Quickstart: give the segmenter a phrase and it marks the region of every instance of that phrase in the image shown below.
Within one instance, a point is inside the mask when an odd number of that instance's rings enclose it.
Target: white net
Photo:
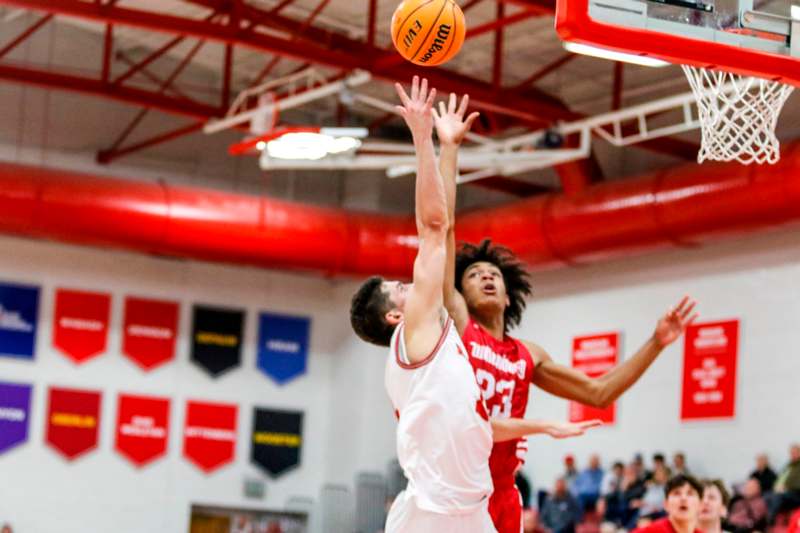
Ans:
[[[780,158],[780,144],[775,135],[775,129],[780,112],[793,87],[777,82],[720,71],[684,65],[683,68],[697,100],[699,118],[702,128],[702,142],[698,157],[699,164],[706,160],[727,161],[737,160],[743,164],[760,163],[776,163]]]

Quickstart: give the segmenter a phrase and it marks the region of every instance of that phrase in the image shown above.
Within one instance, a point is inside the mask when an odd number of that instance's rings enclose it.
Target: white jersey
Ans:
[[[489,458],[492,447],[492,432],[481,394],[465,349],[451,319],[447,317],[440,340],[428,358],[414,364],[408,364],[403,334],[404,323],[397,327],[390,344],[390,352],[385,371],[385,383],[389,397],[398,414],[397,443],[398,459],[409,481],[408,493],[414,497],[419,508],[428,511],[452,515],[472,512],[484,505],[493,490],[489,465]]]

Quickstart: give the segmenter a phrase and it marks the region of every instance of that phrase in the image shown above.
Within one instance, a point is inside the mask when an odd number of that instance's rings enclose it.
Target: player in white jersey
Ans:
[[[414,77],[410,96],[397,84],[398,94],[403,104],[397,108],[412,132],[418,163],[415,198],[419,249],[414,265],[412,285],[389,281],[374,276],[365,282],[354,297],[351,308],[351,322],[356,333],[367,342],[390,347],[391,352],[385,371],[386,388],[398,415],[397,442],[398,458],[409,481],[408,488],[396,498],[387,519],[385,533],[482,533],[495,531],[488,513],[488,500],[492,490],[488,461],[493,441],[510,440],[537,433],[546,433],[558,438],[578,435],[600,423],[565,424],[516,419],[489,420],[464,347],[443,306],[448,216],[444,185],[438,170],[432,139],[435,90],[428,92],[427,81]]]

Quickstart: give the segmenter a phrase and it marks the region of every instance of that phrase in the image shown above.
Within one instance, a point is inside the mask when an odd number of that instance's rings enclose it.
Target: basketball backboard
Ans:
[[[643,59],[726,71],[800,86],[800,0],[557,0],[556,29],[561,39],[571,44],[589,46],[600,50],[629,54],[628,59]]]

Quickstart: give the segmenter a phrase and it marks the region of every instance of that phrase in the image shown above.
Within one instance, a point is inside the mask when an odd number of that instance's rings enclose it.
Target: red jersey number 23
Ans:
[[[482,369],[477,369],[475,373],[477,381],[482,393],[484,399],[490,412],[490,417],[507,418],[511,417],[512,400],[515,384],[514,380],[496,380],[494,375]]]

